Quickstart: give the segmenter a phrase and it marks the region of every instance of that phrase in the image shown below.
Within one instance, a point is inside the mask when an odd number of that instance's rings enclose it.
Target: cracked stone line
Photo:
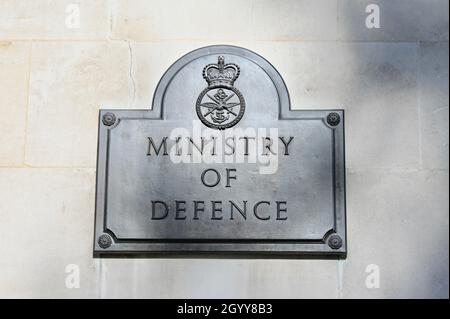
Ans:
[[[131,45],[129,41],[126,41],[128,45],[130,56],[130,60],[129,75],[131,82],[133,91],[132,94],[131,102],[129,102],[128,107],[132,106],[134,102],[136,94],[136,87],[132,72],[133,70],[133,56],[132,49]]]

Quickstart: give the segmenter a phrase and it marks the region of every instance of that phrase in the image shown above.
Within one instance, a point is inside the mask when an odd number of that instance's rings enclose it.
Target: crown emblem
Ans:
[[[239,122],[243,116],[245,109],[245,101],[243,96],[239,90],[234,87],[234,83],[238,77],[240,72],[239,66],[233,63],[225,64],[224,56],[218,56],[218,63],[207,64],[204,68],[202,74],[208,85],[200,94],[196,103],[196,109],[199,119],[207,126],[211,128],[222,130],[233,126]]]
[[[235,64],[231,63],[225,64],[224,57],[219,55],[217,64],[209,64],[204,67],[203,72],[203,77],[208,83],[208,87],[215,86],[233,86],[234,82],[238,78],[240,71],[239,67]]]

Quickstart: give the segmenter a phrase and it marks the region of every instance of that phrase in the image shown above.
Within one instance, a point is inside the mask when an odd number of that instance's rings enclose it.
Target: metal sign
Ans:
[[[262,57],[246,49],[230,46],[210,46],[193,51],[176,61],[163,76],[156,89],[151,110],[101,110],[99,120],[96,209],[94,252],[103,254],[116,253],[250,253],[342,256],[346,254],[344,132],[344,110],[291,110],[287,88],[278,72]]]

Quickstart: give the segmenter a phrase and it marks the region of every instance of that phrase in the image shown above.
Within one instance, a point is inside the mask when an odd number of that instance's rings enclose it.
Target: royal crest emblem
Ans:
[[[197,100],[196,109],[199,119],[208,127],[222,130],[233,126],[239,122],[243,116],[245,109],[245,101],[240,91],[233,86],[240,73],[240,69],[238,65],[231,63],[225,65],[224,57],[218,56],[218,64],[207,64],[203,70],[203,78],[207,81],[208,85],[200,94]]]

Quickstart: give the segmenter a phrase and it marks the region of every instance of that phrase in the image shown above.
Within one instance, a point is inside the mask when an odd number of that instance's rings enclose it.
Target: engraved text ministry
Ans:
[[[196,154],[213,156],[230,155],[235,155],[238,151],[241,155],[250,156],[253,149],[261,155],[276,155],[281,154],[285,156],[289,156],[289,149],[294,137],[292,136],[286,137],[282,136],[272,137],[263,136],[258,138],[254,136],[233,136],[222,139],[221,144],[215,136],[208,138],[202,137],[194,139],[191,137],[182,137],[180,136],[173,139],[166,137],[162,137],[159,141],[155,141],[153,137],[148,137],[148,143],[147,156],[165,156],[169,155],[169,149],[173,151],[171,154],[175,156],[192,155]]]

